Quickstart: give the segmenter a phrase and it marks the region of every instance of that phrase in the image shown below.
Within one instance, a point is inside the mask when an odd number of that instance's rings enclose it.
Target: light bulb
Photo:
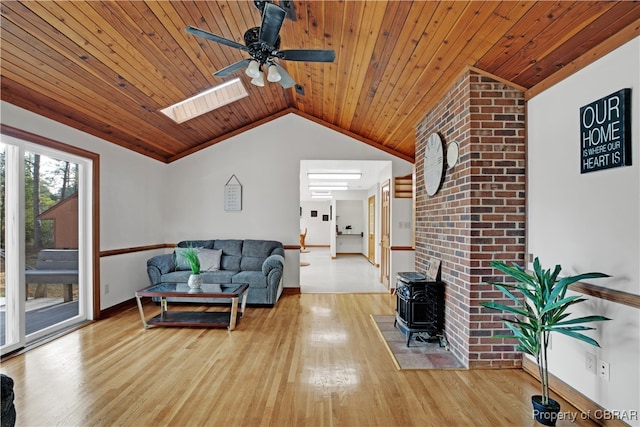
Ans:
[[[282,78],[275,65],[271,63],[268,67],[268,71],[267,80],[270,82],[279,82]]]
[[[260,66],[258,62],[259,61],[251,60],[246,70],[246,73],[249,77],[256,78],[261,74],[260,67]]]
[[[264,73],[260,71],[258,71],[258,76],[252,79],[251,82],[253,85],[257,86],[262,87],[265,85],[264,80]]]

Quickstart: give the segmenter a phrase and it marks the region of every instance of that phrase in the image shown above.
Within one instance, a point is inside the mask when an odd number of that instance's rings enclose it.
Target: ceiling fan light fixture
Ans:
[[[279,82],[282,78],[281,74],[278,71],[276,66],[272,63],[268,65],[268,69],[267,80],[270,82]]]
[[[252,60],[249,64],[245,72],[247,76],[254,78],[254,79],[259,78],[262,73],[260,70],[260,65],[258,61],[254,60]]]
[[[260,71],[257,73],[259,73],[257,77],[253,78],[251,81],[252,84],[259,87],[263,87],[265,86],[264,77],[264,73]]]
[[[246,58],[229,65],[213,73],[217,77],[225,77],[246,67],[245,72],[249,77],[253,79],[252,84],[259,86],[264,86],[264,81],[262,75],[262,67],[266,66],[267,79],[271,82],[278,82],[285,90],[296,86],[296,92],[300,93],[299,88],[285,69],[280,66],[280,60],[329,63],[335,61],[335,51],[323,49],[292,49],[280,50],[281,37],[280,33],[284,20],[287,15],[295,17],[292,1],[283,1],[280,5],[285,6],[287,10],[268,0],[254,2],[262,15],[260,26],[252,27],[245,31],[243,44],[192,26],[185,27],[186,32],[241,51],[247,52],[252,58]]]

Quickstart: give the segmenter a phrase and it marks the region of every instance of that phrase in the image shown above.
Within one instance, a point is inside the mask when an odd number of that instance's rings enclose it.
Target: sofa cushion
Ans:
[[[176,267],[176,271],[182,271],[187,270],[191,271],[191,268],[184,254],[187,250],[187,248],[176,247],[174,251],[175,263]]]
[[[216,271],[209,271],[201,273],[201,276],[203,280],[203,283],[214,283],[227,284],[232,283],[232,277],[239,272],[238,271],[228,270],[220,270]]]
[[[243,271],[262,271],[262,265],[266,258],[260,257],[255,257],[243,256],[241,261],[240,268]]]
[[[260,257],[265,258],[269,256],[275,248],[279,248],[283,246],[280,242],[267,240],[254,240],[248,239],[244,241],[242,249],[242,255],[245,256],[256,257]]]
[[[221,270],[233,270],[237,271],[240,270],[240,263],[242,256],[242,250],[243,240],[229,240],[219,239],[214,241],[213,248],[222,250],[221,265]]]
[[[161,275],[161,281],[165,283],[187,283],[188,279],[191,274],[191,269],[171,272]]]
[[[224,284],[232,283],[233,276],[239,272],[237,271],[218,270],[199,273],[204,283],[209,283],[213,284],[217,283]],[[176,271],[165,274],[161,276],[161,281],[165,283],[186,283],[191,273],[190,271]]]
[[[185,241],[178,242],[177,247],[186,248],[188,247],[201,248],[213,249],[214,240],[185,240]]]
[[[200,262],[201,273],[208,271],[215,271],[220,269],[222,250],[199,248],[198,251],[198,258]]]
[[[250,288],[267,288],[267,279],[265,275],[260,271],[241,271],[232,276],[232,283],[248,283]]]
[[[240,268],[243,271],[261,271],[264,262],[267,257],[271,255],[273,250],[282,246],[280,242],[265,240],[252,240],[248,239],[244,241],[242,252],[242,258]]]

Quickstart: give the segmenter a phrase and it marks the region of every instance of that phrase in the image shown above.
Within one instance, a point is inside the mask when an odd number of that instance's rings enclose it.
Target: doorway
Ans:
[[[2,134],[0,145],[1,175],[4,193],[0,199],[2,223],[0,238],[1,269],[0,281],[0,348],[3,354],[23,347],[44,337],[93,317],[91,279],[93,253],[91,242],[92,206],[90,194],[92,167],[91,161],[60,150],[35,144]]]
[[[374,265],[376,264],[375,259],[375,196],[371,196],[368,200],[368,257],[369,262]]]
[[[385,181],[381,188],[381,259],[380,270],[381,276],[380,280],[385,285],[387,289],[390,289],[390,256],[391,252],[390,245],[390,205],[391,201],[390,194],[390,181]]]
[[[392,174],[392,162],[387,160],[300,160],[300,230],[309,230],[306,239],[306,251],[300,252],[300,292],[330,291],[343,292],[373,292],[386,291],[380,282],[378,251],[379,216],[376,212],[381,182],[389,180]]]

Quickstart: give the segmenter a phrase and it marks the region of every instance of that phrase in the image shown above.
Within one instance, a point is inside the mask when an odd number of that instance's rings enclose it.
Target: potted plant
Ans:
[[[536,358],[542,387],[542,395],[532,396],[533,412],[539,423],[554,426],[560,409],[559,403],[549,397],[548,366],[547,354],[551,332],[560,333],[598,347],[597,341],[580,332],[596,329],[583,325],[590,322],[611,320],[603,316],[593,315],[569,319],[571,315],[568,308],[586,300],[579,295],[567,296],[566,292],[570,284],[586,279],[609,277],[607,274],[594,272],[570,276],[559,277],[562,266],[556,265],[553,271],[543,269],[536,256],[533,266],[533,272],[529,272],[515,263],[511,266],[501,261],[491,261],[490,266],[515,279],[515,284],[488,282],[496,287],[507,297],[514,302],[513,306],[492,302],[481,302],[482,306],[514,315],[514,318],[503,318],[504,323],[511,331],[513,335],[497,335],[493,338],[515,338],[518,342],[517,349]]]
[[[192,289],[199,289],[202,284],[202,278],[200,275],[200,264],[197,249],[192,247],[188,247],[182,252],[182,256],[186,259],[191,269],[192,273],[189,277],[188,282],[188,286]]]

